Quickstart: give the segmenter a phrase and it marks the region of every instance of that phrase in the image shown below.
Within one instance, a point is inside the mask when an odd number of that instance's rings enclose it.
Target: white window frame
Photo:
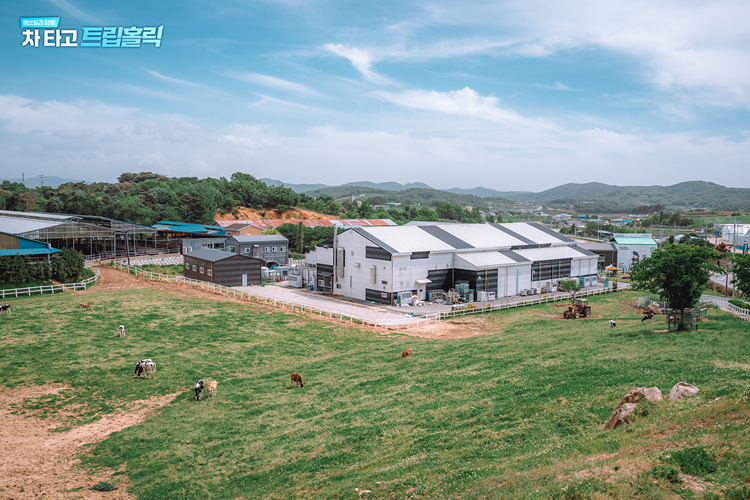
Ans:
[[[197,267],[194,263],[192,266],[192,271],[195,272],[197,271]]]
[[[199,269],[199,273],[202,274],[204,274],[204,267],[200,267]]]
[[[207,271],[208,276],[212,276],[212,271],[213,270],[209,269]]]

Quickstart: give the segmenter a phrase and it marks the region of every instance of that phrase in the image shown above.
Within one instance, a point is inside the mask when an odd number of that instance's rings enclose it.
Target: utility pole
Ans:
[[[41,174],[39,176],[41,180],[41,186],[44,186],[44,176],[45,175]]]
[[[25,175],[26,174],[22,173],[22,184],[25,185]]]

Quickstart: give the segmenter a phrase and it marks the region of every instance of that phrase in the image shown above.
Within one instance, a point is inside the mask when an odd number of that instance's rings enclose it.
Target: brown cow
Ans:
[[[298,374],[293,372],[291,375],[291,382],[294,386],[295,382],[299,387],[304,387],[304,384],[303,384],[301,375]]]
[[[89,303],[85,302],[79,304],[79,311],[82,311],[83,309],[87,309],[91,310],[91,307]]]
[[[406,349],[408,350],[403,351],[401,358],[402,360],[407,357],[413,354],[413,353],[411,349]]]

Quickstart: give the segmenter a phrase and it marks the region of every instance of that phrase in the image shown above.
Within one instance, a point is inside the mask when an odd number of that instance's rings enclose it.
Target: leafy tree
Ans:
[[[678,310],[692,309],[700,298],[702,291],[712,272],[724,273],[723,269],[714,264],[717,257],[715,249],[708,247],[689,245],[668,245],[653,252],[651,256],[641,261],[636,271],[631,277],[631,281],[635,287],[643,289],[659,295],[669,302],[671,307]]]
[[[750,254],[734,254],[732,261],[732,270],[733,276],[732,283],[735,287],[738,290],[745,296],[750,295]]]
[[[581,290],[581,286],[578,280],[564,280],[558,282],[558,290],[566,292],[571,295],[571,302],[574,302],[576,293]]]
[[[52,273],[54,278],[64,283],[76,281],[83,272],[84,268],[84,258],[76,249],[69,248],[63,250],[56,255],[52,263]]]

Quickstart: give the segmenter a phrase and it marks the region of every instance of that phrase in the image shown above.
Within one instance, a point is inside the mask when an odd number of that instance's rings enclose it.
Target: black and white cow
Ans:
[[[204,385],[202,380],[199,380],[196,384],[194,388],[195,392],[195,397],[193,398],[197,401],[200,401],[202,396]]]
[[[8,313],[8,315],[11,315],[12,311],[11,310],[11,304],[1,304],[0,307],[0,315],[2,315],[6,310]]]
[[[121,337],[125,337],[126,334],[124,325],[120,325],[118,328],[120,338]]]
[[[609,320],[609,328],[616,328],[616,321],[614,320]]]
[[[642,318],[641,322],[647,321],[652,321],[654,317],[654,314],[652,313],[648,313]]]
[[[145,359],[137,362],[134,373],[138,379],[143,374],[145,378],[153,378],[155,372],[156,366],[154,362],[150,359]]]

